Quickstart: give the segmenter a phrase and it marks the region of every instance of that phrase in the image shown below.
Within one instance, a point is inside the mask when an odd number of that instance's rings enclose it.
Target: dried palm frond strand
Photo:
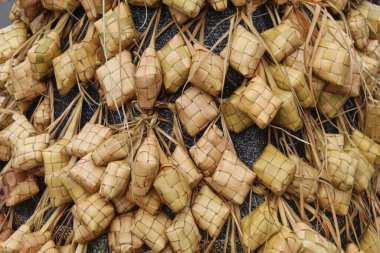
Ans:
[[[193,137],[206,128],[211,121],[216,118],[218,114],[218,110],[216,105],[211,96],[210,96],[195,86],[191,86],[191,87],[185,90],[181,96],[177,99],[175,103],[178,116],[181,122],[184,126],[187,132]]]
[[[124,195],[129,184],[131,172],[131,169],[127,161],[124,160],[120,161],[115,161],[108,164],[106,169],[102,178],[99,194],[106,200],[109,200],[119,196]]]
[[[54,72],[58,90],[60,95],[63,96],[67,94],[77,83],[75,72],[75,68],[72,60],[69,55],[71,49],[69,48],[64,52],[60,55],[53,59],[52,63],[53,63]]]
[[[268,144],[264,150],[261,154],[259,158],[253,165],[253,172],[257,174],[257,179],[267,187],[274,193],[279,196],[283,194],[292,181],[296,172],[296,167],[295,163],[284,155],[284,154],[271,144]]]
[[[212,237],[217,237],[221,231],[221,230],[227,219],[230,214],[230,211],[228,205],[206,185],[204,185],[197,194],[192,204],[191,209],[194,218],[197,224],[201,229],[206,231]]]

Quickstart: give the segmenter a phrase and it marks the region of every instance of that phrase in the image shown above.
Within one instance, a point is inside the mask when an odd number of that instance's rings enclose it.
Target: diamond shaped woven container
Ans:
[[[303,123],[300,117],[298,109],[297,104],[293,95],[291,92],[285,91],[277,88],[273,88],[272,90],[275,95],[280,99],[282,100],[282,104],[275,117],[272,122],[273,124],[290,130],[295,132],[296,131],[303,127]]]
[[[131,5],[144,7],[155,8],[159,7],[160,3],[160,1],[158,0],[130,0],[126,1]]]
[[[175,252],[181,252],[190,253],[198,251],[199,244],[202,238],[199,231],[192,214],[190,208],[187,207],[177,214],[170,227],[167,227],[166,234],[172,247]]]
[[[121,3],[113,9],[108,10],[103,17],[95,22],[95,27],[99,35],[100,40],[107,59],[111,58],[113,56],[119,52],[119,44],[121,45],[121,49],[125,49],[128,45],[132,44],[134,40],[138,37],[138,33],[135,27],[130,9],[127,3],[123,2],[119,2]],[[105,23],[105,26],[102,25]],[[102,29],[105,27],[105,30]]]
[[[96,70],[97,79],[105,93],[106,103],[107,101],[107,106],[114,110],[120,107],[131,99],[136,96],[135,87],[135,82],[134,78],[135,72],[135,67],[132,61],[131,55],[129,51],[124,51],[109,60],[103,65]]]
[[[347,191],[352,188],[354,183],[354,179],[356,172],[358,164],[358,160],[354,158],[345,152],[339,147],[335,145],[331,144],[327,144],[327,162],[326,171],[328,175],[333,186],[343,191]]]
[[[242,26],[238,25],[235,29],[232,37],[232,41],[229,61],[230,65],[233,69],[237,71],[241,74],[246,77],[252,78],[254,75],[260,61],[266,50],[264,46],[260,42],[258,38]],[[225,48],[221,55],[223,56],[226,52]]]
[[[136,213],[133,226],[132,227],[132,233],[140,239],[155,252],[161,252],[165,247],[168,241],[168,239],[165,232],[171,224],[172,222],[165,214],[161,212],[157,215],[153,216],[147,212],[141,209],[139,209]]]
[[[222,131],[215,125],[213,125],[205,131],[202,137],[198,140],[196,144],[190,148],[189,152],[194,161],[196,165],[201,171],[204,176],[209,176],[213,174],[221,159],[223,154],[227,147],[227,139],[224,135]]]
[[[103,12],[103,2],[104,4],[104,9],[106,12],[111,8],[112,2],[111,0],[79,0],[86,13],[87,16],[90,20],[94,20],[101,16]]]
[[[37,131],[35,130],[33,126],[23,114],[13,113],[12,118],[14,121],[3,130],[1,136],[0,134],[0,139],[1,143],[4,143],[9,145],[12,149],[14,148],[16,144],[18,139],[21,139],[26,138],[30,136],[37,135]]]
[[[160,62],[161,67],[163,76],[163,83],[166,91],[171,92],[175,92],[184,85],[188,78],[191,64],[191,55],[189,50],[181,34],[177,34],[163,47],[157,52],[157,56]]]
[[[39,192],[39,187],[36,180],[34,176],[26,171],[22,171],[14,169],[15,168],[10,168],[2,174],[1,178],[3,189],[4,195],[4,199],[6,206],[14,206],[26,200],[31,198]]]
[[[368,1],[363,1],[357,6],[357,10],[366,18],[369,28],[370,26],[369,32],[370,30],[370,38],[379,40],[380,38],[380,8],[379,6]]]
[[[74,10],[79,4],[79,0],[41,0],[41,2],[44,8],[53,11],[74,11]]]
[[[184,24],[186,21],[190,19],[191,18],[182,12],[175,9],[171,7],[168,7],[168,9],[174,20],[176,20],[176,22],[180,25]]]
[[[131,136],[129,132],[122,132],[115,134],[108,138],[97,147],[92,153],[92,159],[96,165],[101,166],[107,165],[110,162],[120,160],[126,158],[128,155],[130,150],[131,140],[129,139]]]
[[[357,130],[353,130],[351,134],[351,136],[352,140],[359,149],[361,153],[365,156],[369,163],[373,165],[375,169],[376,169],[380,168],[380,145],[373,141],[372,139],[365,135],[361,132]]]
[[[68,164],[62,171],[61,175],[61,179],[63,183],[65,188],[69,194],[71,198],[75,204],[78,204],[82,202],[88,198],[91,194],[87,192],[74,180],[70,177],[69,178],[69,173],[74,164]]]
[[[294,51],[303,44],[302,40],[301,35],[297,29],[295,24],[287,20],[286,20],[278,25],[261,33],[261,35],[267,44],[268,44],[269,48],[277,61],[279,62],[283,60],[283,59]]]
[[[364,129],[364,134],[368,136],[378,143],[380,143],[380,101],[375,101],[378,103],[368,103],[365,110]]]
[[[120,196],[112,198],[111,201],[115,209],[118,214],[124,214],[130,211],[136,206],[134,202],[134,201],[129,200],[128,197],[127,192]]]
[[[210,5],[215,11],[222,11],[227,9],[227,0],[207,0],[207,1]]]
[[[40,247],[39,253],[60,253],[58,249],[57,250],[56,245],[54,241],[52,240],[47,241],[41,248]]]
[[[100,196],[104,198],[105,200],[109,200],[119,196],[125,195],[126,190],[129,184],[131,172],[131,169],[127,161],[123,160],[119,161],[110,162],[107,166],[104,174],[101,181],[100,191],[99,192]]]
[[[38,231],[36,232],[28,233],[23,236],[20,246],[20,252],[38,252],[38,251],[45,243],[51,239],[51,232],[47,231],[43,232],[42,231]]]
[[[238,109],[238,105],[240,100],[240,94],[244,91],[245,87],[246,86],[242,86],[235,90],[228,99],[223,102],[222,107],[222,113],[228,129],[230,131],[238,134],[242,132],[254,124],[250,117],[249,117]]]
[[[171,159],[170,161],[174,164],[183,175],[189,186],[191,190],[192,189],[197,185],[202,178],[203,177],[202,175],[190,157],[186,149],[181,146],[177,146],[174,150],[170,157]]]
[[[212,237],[216,237],[218,236],[230,213],[228,205],[206,185],[204,185],[197,194],[192,204],[191,210],[194,218],[199,228],[203,230],[207,231],[208,235]]]
[[[348,211],[351,200],[352,193],[352,189],[351,189],[347,191],[343,191],[325,184],[320,184],[318,192],[318,200],[321,207],[331,212],[331,206],[333,206],[337,215],[341,215],[344,216],[348,214]]]
[[[140,107],[144,109],[152,109],[161,90],[162,84],[162,72],[160,62],[157,56],[157,52],[153,46],[149,46],[145,50],[141,56],[139,63],[136,69],[135,76],[135,88],[138,102]]]
[[[133,223],[134,215],[136,215],[132,212],[122,215],[116,216],[110,225],[110,229],[108,233],[108,242],[112,251],[116,253],[128,253],[137,252],[141,250],[143,246],[143,242],[136,236],[131,231]]]
[[[175,212],[179,212],[187,205],[192,193],[190,188],[186,180],[183,176],[181,172],[175,166],[171,164],[163,164],[160,169],[159,173],[158,173],[153,185],[155,190],[163,201],[169,208]]]
[[[241,111],[246,114],[255,122],[258,127],[262,129],[266,128],[275,116],[282,103],[280,99],[276,97],[264,81],[259,76],[255,76],[255,77],[251,79],[246,87],[240,95],[240,100],[236,107]]]
[[[68,145],[67,144],[66,150],[70,155],[74,155],[78,157],[83,157],[89,153],[93,151],[103,143],[107,139],[112,136],[112,131],[110,128],[103,126],[99,124],[94,124],[88,121],[85,125],[78,134],[78,135],[74,137]]]
[[[252,212],[246,216],[241,220],[242,238],[243,244],[247,247],[252,251],[256,249],[266,242],[266,240],[276,233],[280,231],[281,226],[278,220],[277,215],[273,208],[271,206],[271,202],[265,201]]]
[[[16,62],[16,60],[8,59],[10,60],[8,60],[0,65],[0,90],[4,90],[5,89],[5,85],[8,80],[10,76],[10,74],[12,67],[12,62]]]
[[[295,253],[299,252],[302,248],[302,243],[294,233],[292,230],[284,226],[282,226],[280,231],[272,236],[270,238],[258,251],[258,253],[270,252],[273,253]]]
[[[299,199],[301,199],[301,194],[304,199],[307,203],[311,203],[316,199],[316,195],[318,190],[318,185],[317,181],[320,175],[320,171],[316,169],[307,163],[303,161],[300,157],[293,155],[288,156],[296,165],[296,172],[292,182],[289,186],[286,191],[294,196]]]
[[[28,51],[27,55],[30,63],[30,67],[33,73],[32,76],[37,80],[42,80],[47,78],[51,76],[54,72],[52,60],[56,57],[61,54],[60,45],[60,35],[55,31],[51,31],[44,37],[40,40],[32,47]]]
[[[218,116],[218,110],[216,104],[210,96],[195,86],[191,86],[191,87],[185,90],[181,96],[177,99],[175,103],[179,118],[181,122],[184,126],[187,132],[193,137],[205,129],[210,122]]]
[[[27,40],[28,36],[27,27],[25,23],[20,21],[20,22],[16,21],[11,25],[7,27],[0,30],[0,38],[1,42],[0,49],[0,63],[4,63],[6,60],[10,59],[14,52]]]
[[[274,193],[278,196],[282,195],[293,180],[294,176],[296,172],[296,166],[294,162],[284,155],[284,154],[271,144],[268,144],[263,151],[258,159],[253,165],[253,172],[257,174],[257,179]]]
[[[36,19],[43,10],[43,8],[42,4],[40,0],[19,0],[15,2],[18,7],[19,11],[19,19],[29,25]]]
[[[159,145],[156,137],[153,131],[154,130],[150,130],[147,137],[141,144],[136,154],[134,161],[132,165],[131,182],[131,190],[133,195],[137,195],[142,196],[147,194],[150,190],[156,177],[159,170],[159,156],[158,149],[157,145]]]
[[[60,55],[53,59],[52,64],[53,62],[54,74],[56,81],[58,90],[60,95],[63,96],[67,94],[77,83],[75,72],[75,68],[72,60],[69,55],[70,53],[70,49],[68,49]]]
[[[224,59],[220,56],[210,51],[199,44],[195,44],[194,47],[195,51],[192,57],[192,61],[190,69],[189,77],[188,81],[194,85],[198,87],[209,94],[215,96],[219,96],[222,89],[224,72],[223,70],[224,66]]]
[[[46,84],[33,78],[32,75],[31,65],[28,59],[25,59],[22,63],[12,68],[10,76],[11,82],[6,85],[7,91],[13,96],[16,101],[30,101],[43,94],[46,90]]]
[[[281,65],[279,66],[272,65],[269,67],[278,87],[284,90],[290,91],[294,91],[294,92],[301,104],[304,108],[313,107],[313,101],[310,90],[306,81],[304,74],[300,71],[294,68]]]
[[[375,253],[379,251],[380,247],[380,242],[378,239],[378,233],[374,227],[370,225],[366,231],[363,234],[360,239],[359,243],[360,247],[363,251],[367,253]]]
[[[317,106],[320,112],[328,118],[330,119],[336,117],[343,106],[348,99],[349,97],[346,95],[335,94],[327,91],[322,91],[322,92],[319,98]]]
[[[15,147],[14,158],[12,166],[17,169],[27,170],[35,168],[43,164],[42,151],[48,147],[49,138],[49,134],[42,134],[38,135],[29,137],[22,139],[18,139]]]
[[[164,4],[192,18],[195,18],[199,13],[205,2],[205,0],[163,0],[163,4]]]
[[[82,202],[76,205],[72,209],[72,213],[74,218],[78,223],[78,224],[83,226],[90,232],[91,236],[87,237],[83,237],[78,230],[74,231],[74,241],[81,243],[86,242],[95,238],[104,233],[114,217],[115,213],[113,206],[100,197],[98,193],[95,193]]]
[[[348,13],[347,19],[349,30],[356,47],[359,49],[364,49],[367,45],[369,41],[369,28],[366,19],[359,11],[354,9],[350,9]]]
[[[298,222],[300,223],[296,223],[293,227],[293,230],[296,234],[299,239],[302,240],[302,245],[304,249],[304,251],[309,252],[337,252],[337,248],[336,248],[335,244],[329,241],[320,234],[311,228],[310,226],[303,222]]]
[[[51,121],[51,115],[52,111],[50,98],[51,97],[47,96],[46,97],[42,99],[41,103],[36,107],[33,118],[33,124],[34,128],[39,132],[37,133],[43,133],[48,126],[50,125]]]
[[[59,207],[71,202],[72,202],[72,199],[69,193],[64,184],[64,182],[62,178],[67,176],[66,170],[63,170],[55,172],[49,176],[45,176],[45,182],[46,184],[50,202],[53,207]]]
[[[130,186],[127,191],[127,198],[129,201],[133,201],[139,208],[146,211],[152,215],[156,215],[160,212],[161,206],[162,205],[160,196],[157,193],[153,188],[145,195],[144,196],[134,195],[130,189],[132,188]]]
[[[94,193],[100,190],[101,180],[104,174],[106,168],[97,166],[94,164],[91,158],[91,152],[79,160],[70,170],[68,176],[74,180],[78,184],[86,191],[90,193]]]
[[[249,192],[256,176],[237,156],[235,153],[228,149],[226,149],[223,154],[218,166],[212,176],[211,184],[214,189],[228,200],[232,201],[235,204],[240,205],[243,203]]]
[[[364,50],[365,54],[373,59],[378,60],[379,60],[380,56],[380,45],[378,40],[369,40],[368,44]]]
[[[4,252],[18,252],[20,247],[21,241],[24,235],[31,232],[31,230],[30,226],[26,225],[22,225],[0,246],[0,250]]]

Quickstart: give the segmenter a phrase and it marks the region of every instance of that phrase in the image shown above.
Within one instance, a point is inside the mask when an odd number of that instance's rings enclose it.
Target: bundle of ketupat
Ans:
[[[0,30],[0,159],[5,165],[0,174],[0,252],[90,252],[89,242],[108,234],[107,244],[112,252],[247,252],[251,251],[288,253],[311,252],[379,252],[379,210],[380,174],[379,111],[380,91],[378,73],[380,54],[380,7],[366,1],[306,1],[290,2],[274,0],[232,1],[237,11],[233,12],[225,0],[122,0],[118,1],[80,0],[48,0],[34,1],[16,0],[10,15],[11,25]],[[258,18],[255,11],[262,4],[273,24],[270,29],[256,29],[252,17]],[[33,214],[19,227],[18,211],[26,205]],[[215,14],[224,19],[214,27],[209,27]],[[29,206],[32,198],[39,203],[35,209]],[[265,130],[268,135],[267,141],[259,137]],[[251,145],[250,138],[266,147]],[[277,5],[282,5],[286,13],[278,12]],[[248,138],[243,147],[238,138]]]

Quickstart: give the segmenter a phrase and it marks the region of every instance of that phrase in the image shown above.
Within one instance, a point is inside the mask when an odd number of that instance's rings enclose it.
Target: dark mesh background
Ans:
[[[247,166],[251,167],[267,144],[267,130],[262,130],[255,126],[253,126],[241,134],[231,134],[234,145],[239,157]],[[205,46],[209,48],[229,29],[229,21],[219,23],[237,10],[229,2],[229,7],[226,11],[220,12],[216,12],[209,8],[205,24]],[[33,199],[26,201],[15,207],[15,217],[14,228],[17,228],[26,221],[33,211],[45,187],[43,183],[43,178],[39,178],[41,189],[40,193]],[[136,7],[131,7],[135,24],[140,33],[144,31],[155,10]],[[265,7],[259,7],[252,17],[255,26],[259,32],[263,31],[273,26],[270,18]],[[241,84],[243,77],[231,69],[229,69],[227,75],[223,97],[228,97]],[[54,94],[55,102],[55,117],[59,116],[76,95],[79,89],[75,88],[64,97],[60,97],[56,89]],[[89,243],[88,252],[108,252],[106,234]],[[173,25],[163,34],[157,39],[156,48],[158,50],[168,42],[178,31],[177,27]],[[82,126],[90,119],[95,110],[95,105],[85,104],[82,115]],[[224,242],[227,226],[225,225],[223,230],[219,236],[212,252],[222,252],[224,246]],[[166,24],[171,21],[171,17],[166,7],[164,6],[159,26],[162,27]],[[99,101],[99,94],[92,83],[87,88],[87,92],[93,97],[95,101]],[[262,202],[263,198],[254,194],[252,200],[252,211]],[[159,100],[174,101],[179,94],[169,95],[162,93]],[[248,214],[249,206],[249,199],[241,207],[241,216],[243,217]],[[4,27],[4,21],[3,16],[7,14],[7,7],[3,7],[0,3],[0,9],[2,16],[0,16],[0,24]],[[192,146],[199,137],[194,139],[188,136],[185,136],[186,145]],[[119,122],[118,114],[108,116],[110,122]],[[172,118],[171,113],[163,109],[160,113],[166,118]],[[226,39],[215,50],[218,54],[224,47],[227,41]],[[168,124],[161,124],[165,130],[171,131],[171,126]],[[82,10],[78,10],[74,13],[79,17],[84,14]],[[238,252],[242,252],[241,245],[237,240]],[[320,230],[319,224],[314,224],[315,229]],[[175,216],[166,209],[165,210],[171,217]],[[341,217],[339,221],[341,227],[344,221]],[[301,144],[297,143],[298,147],[302,148]],[[0,163],[1,168],[5,163]],[[379,0],[374,1],[378,4]],[[32,111],[27,114],[30,116]],[[343,242],[346,238],[342,238]]]

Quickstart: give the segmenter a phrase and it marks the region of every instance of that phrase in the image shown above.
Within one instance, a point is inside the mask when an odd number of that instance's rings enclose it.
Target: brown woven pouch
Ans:
[[[316,76],[324,80],[329,83],[342,86],[345,84],[347,75],[348,75],[350,67],[350,55],[348,51],[340,45],[338,41],[332,40],[326,36],[322,37],[318,45],[315,53],[314,60],[311,64],[313,72]]]
[[[270,237],[270,239],[263,246],[262,245],[258,251],[258,253],[270,252],[271,253],[296,253],[301,251],[302,247],[302,243],[298,237],[296,236],[292,230],[284,226],[282,226],[279,232]]]
[[[108,200],[124,195],[129,184],[131,173],[131,169],[126,159],[121,161],[115,161],[108,164],[104,174],[102,178],[101,183],[99,194],[106,200]]]
[[[85,11],[87,16],[90,20],[94,20],[101,16],[103,13],[103,5],[104,7],[104,11],[106,11],[106,12],[111,8],[112,2],[111,0],[104,0],[106,1],[100,0],[79,0]],[[103,4],[104,2],[104,6]]]
[[[256,76],[250,80],[247,86],[241,94],[239,103],[237,104],[237,108],[242,112],[246,114],[256,123],[259,128],[264,129],[272,121],[281,105],[282,101],[273,94],[273,93],[262,78],[258,76]]]
[[[111,201],[115,209],[118,214],[124,214],[128,212],[133,209],[136,205],[135,206],[134,199],[132,202],[128,197],[128,191],[126,191],[126,193],[120,196],[112,198]]]
[[[135,215],[134,212],[131,212],[126,214],[118,216],[114,218],[110,225],[110,229],[108,233],[108,242],[112,252],[117,253],[125,253],[140,252],[144,244],[139,238],[132,233],[132,227],[134,222],[133,220]]]
[[[179,145],[174,149],[174,150],[170,157],[170,160],[178,169],[183,175],[189,186],[191,190],[192,189],[197,185],[202,178],[203,177],[189,155],[185,148]]]
[[[17,143],[15,147],[14,158],[12,166],[17,169],[27,170],[35,168],[39,166],[43,165],[42,151],[48,147],[49,138],[49,134],[40,134],[42,135],[33,136],[22,139],[18,139]]]
[[[53,59],[52,63],[53,63],[54,72],[58,90],[60,95],[63,96],[67,94],[77,83],[76,75],[75,72],[75,68],[72,60],[69,55],[71,49],[69,48],[64,52],[60,55]]]
[[[156,177],[159,170],[159,161],[158,144],[157,139],[152,129],[150,129],[148,134],[145,140],[141,144],[137,151],[134,161],[132,165],[131,182],[130,187],[133,194],[134,195],[142,196],[147,194],[150,190]]]
[[[52,233],[48,231],[42,232],[43,231],[38,231],[36,232],[28,233],[24,235],[21,241],[19,251],[21,253],[27,253],[38,252],[43,245],[51,239],[51,237]]]
[[[368,161],[365,157],[356,146],[355,144],[348,144],[344,146],[344,151],[352,157],[357,160],[358,160],[358,164],[354,179],[354,190],[356,193],[360,193],[368,189],[370,183],[375,171],[373,167]]]
[[[60,43],[61,45],[61,37],[59,32],[53,30],[40,40],[32,47],[28,51],[27,55],[29,60],[33,78],[37,80],[43,80],[49,77],[54,73],[53,64],[52,60],[61,54]]]
[[[92,195],[87,199],[80,203],[74,206],[72,210],[72,214],[77,222],[86,227],[91,233],[91,238],[83,238],[74,231],[74,240],[77,242],[86,242],[90,240],[94,239],[100,235],[105,232],[108,226],[114,218],[115,212],[113,206],[104,200],[97,194]]]
[[[13,168],[10,168],[3,173],[1,178],[3,189],[4,194],[4,198],[6,206],[14,206],[26,200],[31,198],[39,192],[39,187],[35,178],[33,175],[25,171],[20,171]]]
[[[184,126],[188,134],[193,137],[205,129],[210,122],[217,117],[218,113],[217,107],[211,96],[210,96],[195,86],[191,86],[191,87],[185,90],[181,96],[177,99],[175,103],[179,118],[181,122]]]
[[[359,131],[354,129],[351,134],[351,136],[352,140],[359,149],[361,153],[365,156],[369,163],[373,165],[375,169],[376,169],[380,168],[380,145],[375,142],[370,138]]]
[[[211,184],[214,189],[228,200],[232,201],[235,205],[241,205],[244,201],[249,192],[254,181],[256,176],[237,156],[232,150],[226,149],[215,171],[212,176]]]
[[[55,242],[52,240],[50,240],[46,242],[40,249],[37,253],[60,253],[60,252],[57,248]]]
[[[273,93],[281,100],[282,100],[282,104],[272,122],[275,125],[280,126],[295,132],[296,131],[303,127],[303,123],[300,116],[298,109],[296,100],[291,92],[282,90],[277,88],[272,88]]]
[[[327,144],[327,153],[326,151],[327,158],[327,162],[326,171],[333,186],[343,191],[348,191],[353,187],[354,183],[354,179],[359,161],[350,155],[343,151],[340,147],[333,144]]]
[[[121,1],[120,4],[114,8],[107,11],[103,17],[95,22],[95,27],[99,35],[100,40],[107,59],[111,58],[113,56],[119,52],[119,43],[121,46],[121,50],[125,49],[128,45],[132,44],[134,40],[138,37],[138,33],[135,28],[134,23],[132,17],[131,11],[127,3]],[[105,27],[105,30],[102,29]]]
[[[41,2],[44,8],[53,11],[57,11],[61,12],[66,11],[72,12],[79,4],[79,0],[41,0]]]
[[[10,59],[15,52],[28,38],[28,36],[27,27],[25,23],[21,21],[17,21],[12,24],[11,25],[0,30],[0,39],[1,43],[0,48],[0,63],[4,63],[6,60]]]
[[[67,152],[71,155],[74,155],[78,157],[83,157],[93,151],[98,147],[108,138],[112,136],[112,130],[105,126],[88,122],[81,130],[78,135],[73,138],[66,148]]]
[[[354,40],[355,46],[359,49],[363,49],[368,45],[369,39],[369,29],[366,18],[357,10],[351,8],[348,13],[347,19],[348,25],[352,39]]]
[[[4,143],[0,143],[0,160],[3,161],[9,161],[11,158],[11,147],[8,145]],[[2,139],[2,132],[0,132],[0,139]]]
[[[129,138],[133,138],[130,132],[121,132],[112,136],[107,139],[99,146],[92,152],[92,159],[96,165],[101,166],[107,165],[110,162],[120,160],[126,158],[129,154],[131,147],[131,142],[134,142]]]
[[[163,4],[164,4],[192,18],[195,18],[199,13],[202,7],[204,6],[205,0],[163,0]]]
[[[351,189],[347,191],[343,191],[336,188],[334,188],[326,184],[322,183],[321,185],[320,183],[319,189],[317,194],[318,196],[318,200],[321,207],[327,210],[331,211],[331,209],[332,205],[337,215],[341,215],[344,216],[348,214],[348,211],[351,200],[352,193],[352,189]]]
[[[128,4],[136,6],[146,7],[151,8],[155,8],[159,7],[160,3],[160,1],[158,0],[127,0]]]
[[[325,116],[330,119],[336,117],[345,103],[348,99],[349,97],[345,95],[336,94],[326,91],[322,91],[322,92],[319,98],[317,106],[320,112]]]
[[[10,76],[11,82],[7,83],[6,87],[8,92],[13,96],[16,101],[30,101],[43,94],[46,90],[46,84],[33,78],[32,75],[31,65],[28,59],[25,59],[22,63],[12,68]]]
[[[169,208],[175,212],[179,212],[186,206],[191,195],[191,190],[186,180],[178,168],[171,164],[167,162],[161,165],[160,170],[153,184],[154,188],[160,197],[163,201]]]
[[[153,216],[147,212],[141,209],[136,212],[132,228],[132,233],[136,236],[141,240],[155,252],[161,252],[165,247],[168,241],[168,239],[165,232],[171,224],[172,222],[165,214],[161,212],[157,215]]]
[[[44,9],[40,0],[16,0],[19,10],[20,19],[24,22],[29,25],[37,18]]]
[[[284,155],[284,154],[271,144],[268,144],[258,159],[253,165],[253,172],[257,174],[257,179],[274,193],[279,196],[283,194],[292,181],[296,172],[296,167],[295,163]]]
[[[230,214],[230,210],[227,204],[216,194],[206,185],[203,185],[192,203],[191,209],[193,216],[198,226],[203,230],[207,231],[208,235],[215,238],[219,235],[223,226],[227,220]]]
[[[270,51],[278,62],[282,61],[283,59],[294,51],[303,44],[301,36],[295,24],[288,20],[285,20],[280,24],[276,26],[261,33],[261,35],[269,47]]]
[[[310,227],[310,226],[303,222],[298,222],[300,223],[296,223],[293,227],[293,230],[296,234],[298,238],[302,241],[303,249],[305,253],[319,252],[334,253],[338,252],[336,247],[335,244],[329,241],[317,232]]]
[[[232,41],[229,61],[230,65],[233,69],[237,71],[244,76],[249,78],[253,77],[261,59],[264,54],[266,50],[257,37],[244,28],[242,25],[238,25],[235,29],[232,35]],[[227,49],[226,48],[221,52],[221,56],[224,57]]]
[[[156,215],[158,214],[160,210],[162,205],[160,196],[157,193],[153,188],[145,195],[144,196],[134,195],[130,189],[132,188],[130,186],[127,191],[127,195],[126,195],[128,200],[135,203],[139,208],[146,211],[152,215]]]
[[[271,65],[269,68],[276,82],[277,86],[281,89],[289,91],[294,91],[295,94],[303,107],[306,108],[313,106],[313,101],[310,90],[307,84],[304,74],[300,71],[294,68],[281,65],[279,66]]]
[[[88,192],[93,193],[98,192],[100,187],[102,178],[104,174],[106,168],[97,166],[94,164],[91,158],[91,152],[79,160],[70,170],[68,176],[71,178]]]
[[[9,253],[14,253],[19,252],[20,247],[22,238],[24,235],[31,232],[31,228],[30,225],[22,225],[4,242],[0,245],[0,249],[2,252]]]
[[[188,81],[211,95],[218,97],[223,87],[223,80],[224,72],[223,74],[224,64],[224,59],[220,56],[210,51],[201,45],[197,43],[194,46],[195,51],[192,57],[192,61],[190,69],[189,77]]]
[[[281,230],[281,226],[278,220],[276,213],[272,207],[272,203],[265,201],[252,212],[241,220],[242,238],[243,244],[247,247],[252,251],[256,249],[266,242],[268,238]]]
[[[232,132],[239,134],[254,124],[254,123],[246,114],[242,112],[238,109],[238,105],[240,101],[240,96],[243,91],[244,91],[245,87],[245,85],[243,85],[233,92],[233,93],[228,99],[224,101],[222,105],[222,109],[223,117],[229,131]]]
[[[177,34],[163,47],[157,52],[157,56],[160,62],[161,67],[163,76],[163,83],[166,91],[173,93],[175,92],[186,83],[189,75],[191,63],[191,54],[181,34]]]
[[[135,67],[132,61],[131,55],[129,51],[122,51],[122,52],[109,60],[103,65],[96,70],[96,75],[99,82],[105,94],[107,105],[109,107],[113,110],[115,110],[136,96],[135,87]]]
[[[370,39],[375,39],[379,40],[380,38],[380,8],[379,6],[368,1],[363,1],[357,6],[357,10],[365,17],[368,25],[370,29],[369,28],[370,35]]]
[[[379,143],[380,143],[380,101],[375,101],[375,103],[368,103],[366,106],[365,112],[364,127],[364,134],[368,136],[375,141]]]
[[[321,172],[307,163],[297,156],[293,155],[288,156],[296,165],[296,172],[292,182],[289,186],[286,191],[296,197],[300,199],[303,197],[306,202],[309,203],[313,202],[316,198],[316,196],[318,189],[318,185],[317,181]]]
[[[33,117],[33,125],[35,129],[36,129],[38,133],[42,134],[51,123],[52,109],[50,95],[47,95],[42,98],[42,100],[36,108]]]
[[[199,139],[195,145],[190,148],[189,152],[194,161],[196,165],[201,171],[204,176],[209,176],[213,174],[221,159],[224,151],[226,150],[228,141],[226,136],[224,134],[216,125],[212,125],[204,132],[203,136]]]
[[[374,227],[370,225],[362,235],[360,239],[359,243],[361,250],[362,250],[367,253],[375,253],[379,252],[380,248],[380,242],[378,233],[375,227]]]
[[[190,208],[187,207],[177,214],[170,227],[167,227],[166,234],[172,247],[175,252],[197,252],[198,248],[199,248],[199,244],[202,238],[200,234],[192,214]]]

